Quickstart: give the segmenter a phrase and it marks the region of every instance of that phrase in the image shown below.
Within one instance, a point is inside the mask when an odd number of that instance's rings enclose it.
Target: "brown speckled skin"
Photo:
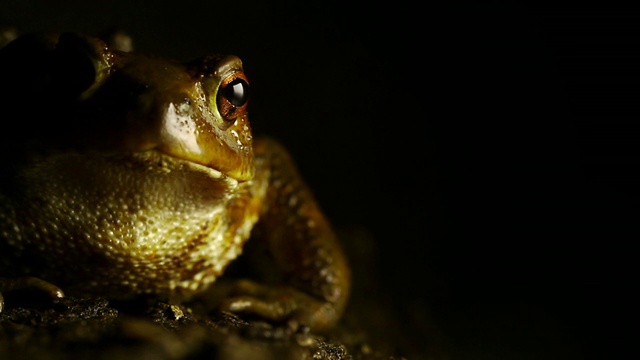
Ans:
[[[65,294],[93,294],[121,300],[146,293],[170,299],[189,299],[211,286],[231,261],[241,253],[246,240],[263,241],[288,282],[280,286],[264,285],[248,280],[238,281],[220,307],[229,311],[252,314],[276,321],[293,320],[319,330],[331,327],[340,318],[349,295],[350,272],[339,242],[286,151],[273,139],[252,139],[245,103],[232,104],[221,89],[233,80],[246,81],[239,59],[233,57],[211,56],[184,64],[158,59],[150,56],[114,50],[100,40],[73,34],[61,36],[42,36],[20,39],[0,50],[0,80],[3,88],[1,106],[13,108],[2,119],[5,123],[20,119],[17,126],[26,135],[20,139],[5,132],[0,137],[0,159],[4,165],[0,181],[0,312],[3,291],[22,286],[38,286],[59,297]],[[94,69],[89,83],[83,75],[73,80],[76,71],[89,63]],[[33,98],[43,100],[27,112],[25,108]],[[71,74],[72,81],[55,82]]]

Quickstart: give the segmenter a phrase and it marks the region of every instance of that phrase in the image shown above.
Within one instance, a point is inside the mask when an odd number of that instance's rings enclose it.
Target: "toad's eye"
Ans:
[[[222,95],[232,104],[237,107],[243,106],[247,102],[248,96],[248,83],[244,79],[240,78],[235,78],[235,79],[222,88]]]
[[[245,75],[241,72],[236,72],[223,80],[217,93],[217,102],[218,110],[222,117],[226,122],[233,123],[236,119],[245,113],[249,95],[249,86]]]

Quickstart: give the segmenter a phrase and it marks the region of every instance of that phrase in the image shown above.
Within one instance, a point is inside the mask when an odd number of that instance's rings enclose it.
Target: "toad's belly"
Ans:
[[[177,161],[155,154],[146,154],[133,157],[109,156],[88,157],[73,154],[60,155],[24,168],[20,173],[18,185],[4,185],[0,197],[0,252],[0,271],[3,276],[37,276],[60,286],[69,294],[78,291],[124,298],[141,293],[190,295],[206,287],[220,275],[228,263],[240,254],[242,247],[259,215],[260,202],[266,187],[253,181],[241,183],[199,165]]]

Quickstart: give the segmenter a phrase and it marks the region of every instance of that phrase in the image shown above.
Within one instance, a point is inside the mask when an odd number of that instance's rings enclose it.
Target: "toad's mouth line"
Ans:
[[[207,177],[215,181],[223,181],[233,188],[235,188],[241,181],[211,166],[198,163],[191,160],[164,153],[164,152],[156,150],[150,150],[139,153],[136,153],[136,157],[151,165],[155,164],[165,171],[169,172],[174,171],[183,171],[203,174]]]

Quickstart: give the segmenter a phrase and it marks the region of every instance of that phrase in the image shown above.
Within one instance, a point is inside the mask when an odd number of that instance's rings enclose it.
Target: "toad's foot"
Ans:
[[[326,301],[290,287],[282,286],[275,287],[257,283],[249,280],[239,280],[231,286],[230,296],[221,302],[220,310],[241,314],[254,315],[267,320],[277,322],[287,322],[288,325],[296,327],[301,325],[305,325],[317,330],[321,330],[331,327],[339,317],[339,305]]]
[[[34,277],[21,277],[17,278],[0,278],[0,313],[2,313],[4,306],[4,298],[1,292],[6,292],[24,289],[33,289],[45,293],[52,299],[59,299],[64,297],[63,291],[58,287],[44,280]]]

